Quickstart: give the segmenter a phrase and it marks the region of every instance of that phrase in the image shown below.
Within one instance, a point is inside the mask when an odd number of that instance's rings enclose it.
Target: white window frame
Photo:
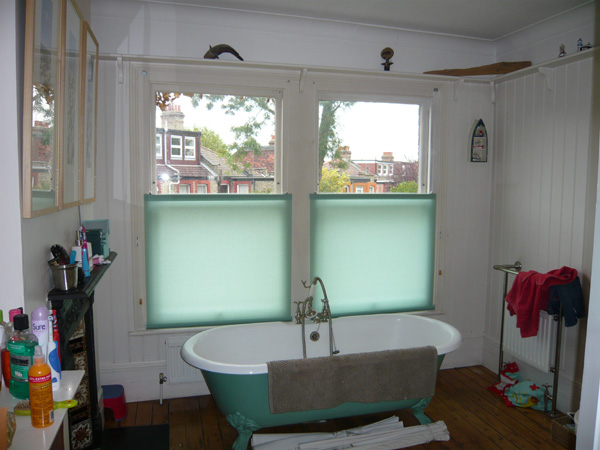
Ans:
[[[196,189],[197,193],[201,194],[205,194],[209,191],[208,190],[207,184],[203,183],[200,183],[196,184]]]
[[[156,150],[155,157],[159,159],[162,159],[163,155],[163,137],[162,133],[156,133]]]
[[[355,191],[357,193],[363,193],[363,186],[356,186]]]
[[[194,160],[196,157],[196,138],[193,136],[184,136],[184,149],[183,153],[184,155],[184,159],[189,160]],[[187,152],[190,147],[192,151],[190,155],[187,154]],[[191,144],[188,148],[188,140],[191,141],[192,145]]]
[[[418,103],[428,106],[421,109],[421,124],[425,124],[421,137],[421,149],[429,148],[433,139],[439,147],[442,142],[441,138],[450,132],[441,117],[442,105],[451,104],[453,84],[439,79],[407,76],[398,74],[369,73],[347,70],[308,69],[256,64],[251,67],[241,66],[224,67],[217,62],[207,61],[184,63],[167,60],[153,61],[129,62],[130,86],[131,185],[133,288],[133,330],[150,333],[158,331],[145,331],[146,310],[145,301],[145,259],[143,213],[143,195],[149,192],[156,193],[154,160],[155,154],[145,151],[154,143],[155,91],[188,92],[198,90],[205,93],[250,95],[276,97],[279,103],[277,108],[275,193],[287,192],[294,195],[292,233],[292,290],[290,304],[306,295],[302,282],[310,276],[310,214],[309,195],[318,189],[318,160],[317,141],[319,100],[369,101]],[[437,160],[443,152],[438,148],[420,157],[420,181],[419,192],[437,192]],[[436,129],[430,131],[430,115],[436,115]],[[443,309],[441,299],[433,298],[437,310]],[[439,265],[441,245],[437,245],[436,271]],[[438,218],[443,217],[439,212],[442,201],[438,201]],[[438,219],[438,230],[442,220]]]
[[[240,194],[249,194],[250,190],[250,188],[249,184],[243,183],[239,184],[237,184],[236,189],[237,193]],[[243,188],[241,191],[240,188]]]
[[[170,159],[173,160],[182,160],[183,158],[183,136],[179,135],[171,135],[170,138]],[[173,143],[175,139],[179,139],[179,143],[178,145],[174,145]],[[179,155],[174,154],[173,149],[179,149]]]

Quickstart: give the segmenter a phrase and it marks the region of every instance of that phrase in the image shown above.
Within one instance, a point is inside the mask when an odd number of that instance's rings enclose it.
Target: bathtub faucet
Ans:
[[[333,332],[333,323],[329,302],[324,284],[321,278],[315,277],[310,285],[307,285],[305,281],[302,281],[304,288],[310,288],[308,296],[304,302],[296,302],[298,305],[295,317],[297,323],[302,324],[303,350],[303,355],[306,359],[305,326],[305,320],[310,319],[314,323],[329,322],[329,338],[330,356],[340,353],[335,347]],[[322,300],[323,306],[322,312],[317,313],[312,304],[314,294],[314,290],[317,283],[321,285],[324,297]]]
[[[324,284],[321,278],[315,277],[310,285],[307,285],[305,281],[302,281],[304,288],[310,288],[309,295],[305,301],[305,307],[306,313],[304,317],[311,320],[315,323],[328,322],[331,317],[331,312],[329,302]],[[313,307],[314,293],[315,287],[318,282],[320,284],[325,298],[321,300],[323,304],[323,310],[318,314]],[[296,317],[297,323],[301,323],[298,319],[298,311],[297,309]]]

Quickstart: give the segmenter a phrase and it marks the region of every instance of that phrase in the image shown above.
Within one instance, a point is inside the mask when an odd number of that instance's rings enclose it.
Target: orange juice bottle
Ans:
[[[32,365],[29,369],[28,375],[29,381],[30,403],[32,426],[38,428],[44,428],[53,424],[54,420],[54,408],[50,367],[45,362],[45,358],[41,346],[36,346]]]

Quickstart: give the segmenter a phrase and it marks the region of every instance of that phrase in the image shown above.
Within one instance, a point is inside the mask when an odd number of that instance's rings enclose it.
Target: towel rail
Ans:
[[[502,368],[503,364],[503,349],[504,331],[505,309],[504,301],[507,295],[508,291],[508,278],[509,274],[517,275],[522,268],[522,264],[520,261],[516,261],[513,265],[494,265],[493,269],[501,271],[505,273],[505,277],[503,291],[501,314],[500,336],[499,351],[498,376],[500,382]]]
[[[563,315],[562,306],[560,306],[558,314],[554,315],[554,320],[558,321],[557,330],[554,365],[551,369],[554,375],[552,394],[551,396],[546,389],[545,396],[545,401],[552,400],[552,410],[547,413],[552,417],[557,417],[557,399],[560,364],[560,350],[562,334],[562,323]],[[522,270],[522,263],[517,261],[511,265],[494,265],[492,269],[504,272],[505,276],[502,301],[501,320],[499,351],[499,359],[498,378],[500,382],[503,363],[503,351],[504,329],[505,307],[504,302],[508,292],[508,275],[516,275]]]

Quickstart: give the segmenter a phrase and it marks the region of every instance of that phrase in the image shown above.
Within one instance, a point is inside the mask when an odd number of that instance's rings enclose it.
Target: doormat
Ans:
[[[129,450],[133,449],[156,450],[169,450],[169,425],[163,425],[144,426],[134,427],[123,427],[104,429],[102,436],[101,450]]]

